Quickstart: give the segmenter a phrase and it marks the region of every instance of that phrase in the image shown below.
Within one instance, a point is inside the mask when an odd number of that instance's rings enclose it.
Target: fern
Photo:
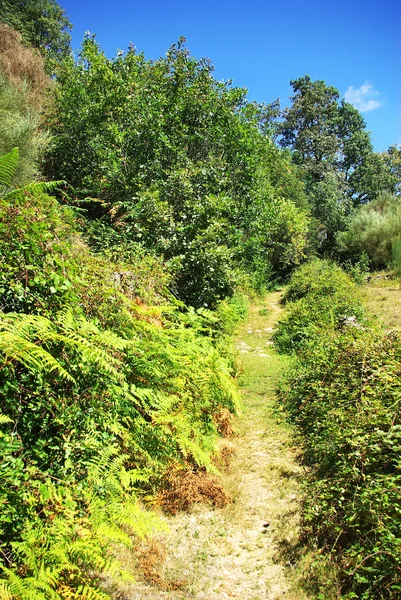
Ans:
[[[10,201],[27,193],[34,195],[43,194],[49,194],[55,190],[63,186],[66,182],[62,180],[57,181],[47,182],[34,182],[26,185],[20,188],[12,189],[4,194],[4,198]]]
[[[11,187],[14,176],[18,165],[19,159],[19,150],[15,147],[7,154],[0,157],[0,197],[3,197]]]
[[[19,362],[29,369],[36,371],[44,371],[48,373],[57,372],[61,378],[73,381],[75,380],[52,355],[44,349],[22,335],[15,326],[15,323],[10,323],[9,317],[6,322],[4,318],[0,323],[0,351],[6,359],[6,361],[14,361]]]
[[[1,425],[12,422],[12,419],[5,415],[0,412],[0,425]]]
[[[134,485],[148,481],[148,476],[143,472],[136,470],[126,470],[124,464],[130,457],[126,454],[121,454],[116,447],[104,448],[101,454],[89,463],[88,480],[92,491],[90,497],[90,514],[91,521],[100,537],[108,539],[115,543],[122,543],[129,547],[133,545],[131,535],[142,538],[149,537],[157,531],[165,529],[164,523],[152,513],[142,510],[134,496]]]
[[[13,182],[19,162],[19,149],[15,146],[10,152],[4,155],[0,156],[0,198],[4,198],[10,200],[15,196],[27,192],[35,195],[45,193],[50,193],[67,183],[63,180],[48,182],[32,182],[20,188],[13,189]]]
[[[74,348],[80,352],[84,360],[91,364],[96,364],[118,380],[120,376],[116,368],[121,362],[113,355],[112,350],[122,350],[128,345],[128,341],[123,340],[111,332],[101,332],[94,324],[89,322],[82,316],[75,316],[69,308],[57,315],[54,322],[42,316],[13,313],[5,314],[0,314],[0,351],[8,361],[16,361],[21,363],[29,369],[43,371],[47,373],[57,372],[61,378],[74,382],[74,378],[52,354],[50,350],[42,347],[46,344],[48,348],[58,344]]]
[[[76,273],[84,260],[92,260],[86,247],[83,258],[70,239],[72,228],[63,211],[58,210],[56,201],[39,195],[52,190],[61,182],[34,183],[19,189],[11,189],[18,150],[3,159],[3,186],[8,198],[3,207],[20,210],[10,240],[21,231],[25,236],[17,262],[40,280],[43,272],[43,290],[48,289],[48,266],[52,275],[68,279],[73,292],[58,304],[46,304],[46,316],[22,312],[36,311],[38,304],[19,304],[21,313],[0,313],[0,364],[5,362],[4,379],[0,381],[0,391],[6,395],[0,426],[12,422],[16,435],[1,433],[6,478],[3,495],[0,499],[9,562],[1,569],[0,600],[104,599],[108,596],[99,587],[102,574],[114,580],[128,579],[129,575],[113,554],[114,548],[132,546],[136,538],[145,538],[165,529],[164,521],[143,508],[140,499],[159,483],[170,463],[194,464],[216,473],[211,457],[216,448],[217,434],[212,414],[223,406],[233,411],[240,409],[238,395],[227,364],[214,346],[212,329],[217,323],[212,313],[201,313],[170,305],[151,307],[136,304],[135,274],[127,288],[116,289],[111,275],[122,268],[101,258],[96,262],[92,280],[97,287],[93,293],[84,276],[82,281],[70,277],[64,265],[71,259],[71,273]],[[62,260],[49,244],[61,230],[64,244]],[[47,249],[49,259],[33,262],[37,246]],[[35,215],[32,231],[25,227],[30,215]],[[10,243],[10,267],[15,257]],[[20,278],[20,290],[23,295],[25,282]],[[9,278],[6,284],[11,288],[15,281]],[[33,475],[28,481],[23,478],[26,472]],[[54,306],[67,305],[61,312]],[[16,473],[8,465],[17,466]],[[21,479],[25,485],[14,484]]]

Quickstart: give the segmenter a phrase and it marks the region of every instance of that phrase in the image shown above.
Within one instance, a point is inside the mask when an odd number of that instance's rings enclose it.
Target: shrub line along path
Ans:
[[[162,556],[159,581],[153,583],[136,581],[125,597],[131,600],[173,599],[220,600],[236,598],[240,600],[307,600],[307,596],[300,586],[296,574],[299,570],[293,559],[299,533],[300,501],[300,480],[304,472],[297,461],[291,433],[275,404],[274,388],[279,376],[286,364],[286,358],[276,354],[270,337],[282,310],[279,304],[280,293],[274,291],[265,298],[263,304],[251,305],[247,321],[241,328],[237,341],[237,348],[242,358],[243,370],[241,385],[244,403],[243,413],[236,419],[237,436],[225,442],[235,453],[228,471],[223,474],[223,486],[233,499],[232,503],[221,509],[198,505],[188,513],[182,513],[168,518],[169,532],[156,539],[156,546],[149,545],[150,558],[157,561],[154,555]],[[175,589],[167,582],[184,582]]]

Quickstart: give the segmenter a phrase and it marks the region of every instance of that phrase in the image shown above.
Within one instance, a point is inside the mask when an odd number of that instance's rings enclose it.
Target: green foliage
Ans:
[[[287,304],[287,310],[284,318],[280,321],[278,329],[275,335],[275,342],[280,352],[293,352],[306,344],[317,335],[324,335],[325,330],[340,329],[347,317],[355,317],[358,321],[363,317],[363,313],[356,286],[350,277],[334,263],[317,259],[305,264],[293,274],[283,299]]]
[[[280,145],[291,149],[294,162],[299,165],[304,179],[312,216],[316,219],[312,234],[313,245],[320,252],[326,253],[331,251],[336,233],[345,229],[353,206],[372,201],[383,191],[394,193],[398,188],[400,180],[399,151],[394,145],[387,153],[374,153],[365,121],[357,109],[340,98],[338,90],[322,81],[312,81],[308,75],[290,82],[295,93],[291,99],[293,104],[282,112],[282,119],[277,128]]]
[[[397,598],[401,583],[399,573],[401,506],[399,493],[400,419],[399,401],[401,388],[398,375],[401,364],[401,341],[391,332],[372,330],[366,322],[363,326],[354,319],[340,327],[334,318],[332,322],[309,330],[310,336],[297,345],[297,357],[280,389],[280,398],[287,408],[290,417],[299,429],[304,448],[303,457],[309,469],[303,524],[304,537],[319,548],[323,555],[337,561],[343,582],[342,597],[364,599]],[[336,266],[315,262],[302,268],[294,277],[287,292],[287,298],[297,299],[289,308],[289,319],[300,313],[304,316],[308,308],[304,301],[310,299],[313,310],[323,315],[330,305],[337,306],[337,295],[348,288],[352,297],[352,286]],[[286,332],[292,342],[297,343],[298,330],[287,327]]]
[[[213,416],[223,409],[235,412],[239,406],[227,336],[244,309],[241,299],[220,305],[217,313],[186,308],[184,304],[171,300],[165,287],[170,279],[160,261],[133,242],[120,247],[125,252],[117,257],[115,248],[106,249],[103,256],[92,254],[77,232],[71,211],[43,192],[50,184],[36,184],[9,190],[19,153],[15,150],[0,160],[0,181],[8,187],[0,202],[1,300],[0,323],[0,533],[2,548],[0,591],[3,597],[49,600],[55,598],[106,598],[100,580],[106,576],[121,582],[127,575],[112,553],[121,544],[131,547],[137,537],[150,535],[162,524],[138,504],[140,499],[154,494],[172,463],[215,472],[212,456],[216,449],[217,431]]]
[[[375,268],[390,267],[392,260],[392,251],[393,245],[401,236],[401,198],[387,193],[382,193],[372,202],[359,208],[354,214],[346,231],[339,235],[337,241],[340,252],[348,256],[357,257],[364,253],[368,256],[372,266]]]
[[[0,250],[3,260],[0,275],[0,307],[5,313],[11,311],[43,313],[59,308],[73,299],[72,280],[78,269],[78,265],[71,265],[67,255],[71,250],[72,223],[70,214],[61,208],[53,198],[41,192],[43,188],[53,187],[48,184],[37,183],[13,190],[9,190],[0,201]]]
[[[393,264],[399,278],[401,281],[401,239],[400,239],[393,241],[392,249],[393,259]]]
[[[283,111],[283,123],[279,126],[280,142],[282,146],[292,148],[295,152],[295,161],[303,166],[313,181],[320,181],[323,175],[330,170],[337,154],[340,150],[341,140],[337,133],[337,125],[336,121],[339,115],[339,92],[332,86],[328,86],[321,80],[313,82],[309,76],[305,76],[290,82],[295,93],[292,99],[292,105]]]
[[[394,194],[400,191],[401,178],[400,165],[400,150],[393,146],[387,152],[379,153],[371,153],[366,158],[349,177],[349,183],[352,193],[357,200],[356,204],[362,204],[374,201],[381,193]]]
[[[10,189],[15,176],[19,160],[19,149],[15,147],[7,154],[0,157],[0,180],[1,192],[0,196],[3,197]]]
[[[48,136],[45,132],[40,130],[40,115],[38,110],[31,104],[29,87],[26,83],[21,89],[13,86],[0,71],[0,155],[10,152],[15,147],[19,147],[19,160],[13,184],[23,185],[30,181],[38,172],[38,163],[48,141]]]
[[[213,67],[207,59],[198,60],[190,56],[182,38],[159,61],[148,61],[133,49],[113,60],[107,59],[91,36],[84,40],[78,63],[67,63],[60,73],[58,95],[50,122],[55,141],[46,161],[47,173],[52,177],[65,179],[71,184],[70,201],[86,210],[89,218],[98,221],[89,225],[87,239],[97,247],[136,243],[154,251],[166,260],[175,278],[170,288],[180,299],[196,307],[214,307],[218,301],[231,294],[245,270],[252,273],[256,265],[264,285],[274,275],[282,275],[302,258],[306,242],[305,198],[302,184],[286,153],[276,148],[267,135],[270,111],[268,107],[246,102],[246,91],[218,81],[213,77]],[[269,190],[261,198],[260,189]],[[245,253],[242,247],[250,239]]]
[[[241,251],[244,256],[245,261],[249,261],[251,271],[256,289],[263,288],[274,276],[287,274],[305,258],[309,221],[305,213],[299,210],[292,201],[286,200],[274,194],[272,188],[259,191],[248,211],[247,236],[242,243]]]

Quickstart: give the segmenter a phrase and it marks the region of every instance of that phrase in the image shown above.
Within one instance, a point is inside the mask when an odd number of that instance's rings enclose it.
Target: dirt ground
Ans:
[[[147,549],[150,568],[144,567],[143,574],[118,597],[129,600],[180,599],[213,600],[237,599],[242,600],[304,600],[308,598],[298,582],[299,568],[296,563],[294,548],[298,544],[301,493],[300,484],[304,474],[296,459],[297,450],[293,446],[293,438],[275,403],[274,388],[280,373],[286,364],[286,359],[276,354],[271,339],[272,333],[282,310],[278,302],[280,293],[276,292],[268,295],[263,304],[252,306],[247,322],[243,325],[237,340],[237,347],[243,362],[243,376],[240,380],[245,408],[234,424],[238,435],[222,442],[235,453],[228,471],[222,474],[222,484],[234,501],[220,510],[199,504],[189,512],[166,517],[170,531],[151,541]]]

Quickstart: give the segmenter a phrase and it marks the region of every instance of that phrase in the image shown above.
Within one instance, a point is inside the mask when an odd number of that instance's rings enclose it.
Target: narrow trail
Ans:
[[[137,582],[125,597],[130,600],[172,599],[221,600],[236,598],[240,600],[308,600],[307,596],[297,583],[295,566],[291,564],[291,550],[297,542],[299,526],[300,481],[303,469],[297,463],[290,432],[280,415],[275,404],[274,387],[287,361],[276,354],[271,340],[272,332],[280,316],[279,293],[275,292],[268,295],[262,304],[252,306],[247,322],[242,327],[237,339],[237,346],[242,358],[244,372],[241,381],[245,409],[235,424],[238,435],[229,442],[235,453],[228,473],[223,473],[223,484],[233,498],[233,503],[220,510],[198,505],[190,512],[167,518],[171,530],[158,540],[164,552],[162,575],[164,581],[186,581],[181,589],[167,591],[161,586]]]

